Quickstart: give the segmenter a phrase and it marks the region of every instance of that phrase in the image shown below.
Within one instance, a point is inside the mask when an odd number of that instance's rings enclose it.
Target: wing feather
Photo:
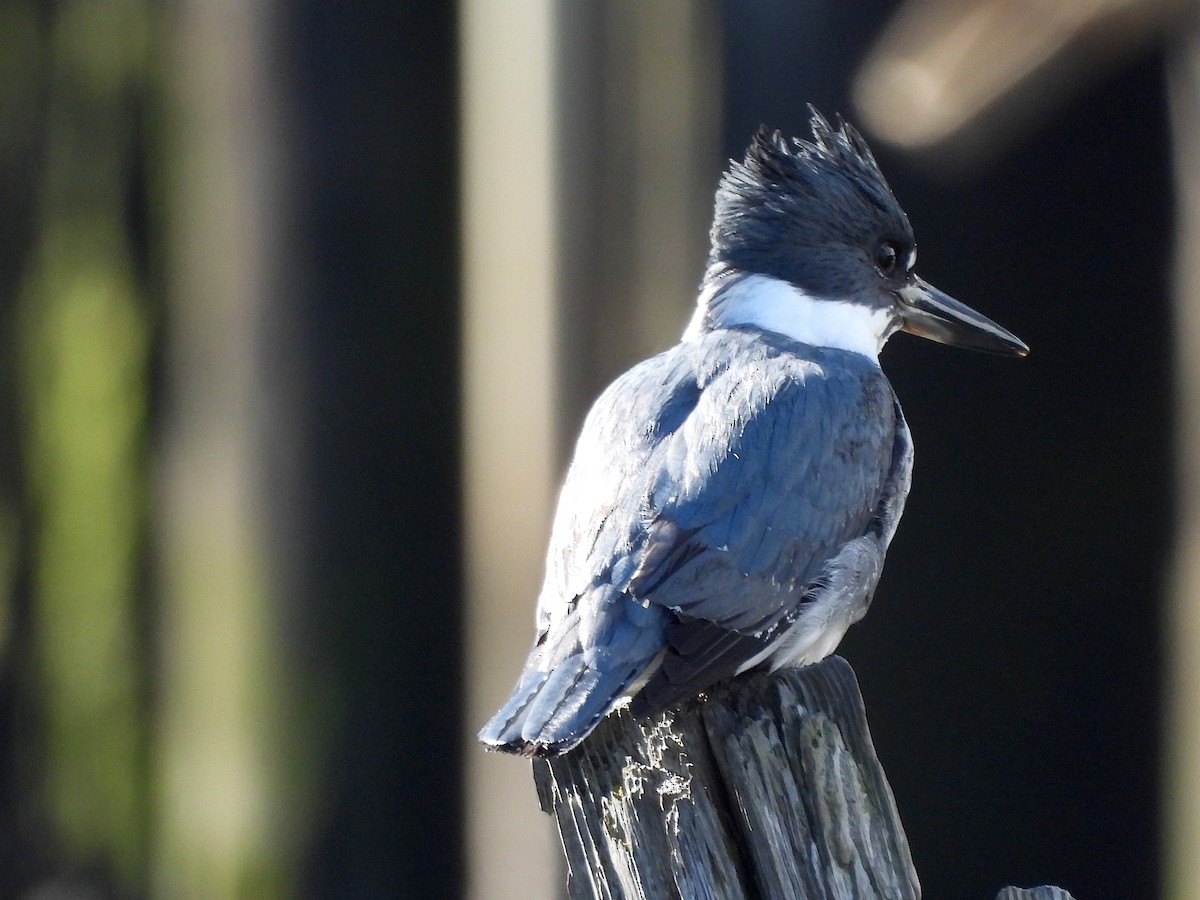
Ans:
[[[670,475],[662,480],[653,498],[654,520],[647,525],[643,562],[628,589],[637,597],[675,612],[662,675],[644,688],[635,710],[651,711],[735,671],[796,620],[797,612],[829,562],[845,544],[866,534],[878,512],[892,468],[896,424],[895,399],[883,375],[867,364],[824,366],[819,352],[808,360],[765,358],[750,373],[730,370],[703,394],[692,416],[668,440],[664,453],[693,475],[678,492]],[[728,632],[727,640],[717,640],[713,630]]]
[[[559,500],[538,612],[538,639],[513,699],[480,736],[492,744],[534,753],[571,746],[628,691],[643,683],[633,711],[647,713],[703,689],[764,654],[806,601],[806,592],[841,546],[865,534],[879,513],[893,459],[897,412],[889,384],[875,365],[851,353],[818,350],[760,333],[731,330],[710,332],[643,363],[619,378],[598,400],[586,420]]]

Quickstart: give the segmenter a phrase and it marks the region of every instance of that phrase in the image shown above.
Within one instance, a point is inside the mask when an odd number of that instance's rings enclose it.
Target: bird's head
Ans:
[[[863,137],[844,121],[835,130],[817,110],[811,110],[812,141],[786,137],[762,127],[753,138],[742,163],[732,162],[717,191],[709,267],[701,300],[703,317],[711,324],[753,324],[787,333],[836,347],[840,331],[867,329],[868,337],[845,337],[851,344],[875,342],[874,354],[894,331],[901,330],[955,346],[1010,355],[1026,355],[1028,347],[1010,332],[923,281],[915,272],[916,244],[909,220],[892,193]],[[816,321],[823,317],[837,319],[835,323]],[[714,308],[703,309],[706,299]]]

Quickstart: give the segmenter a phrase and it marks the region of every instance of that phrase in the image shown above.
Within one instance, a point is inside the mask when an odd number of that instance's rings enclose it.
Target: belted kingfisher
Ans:
[[[909,490],[914,448],[900,407],[877,357],[896,330],[971,349],[1023,357],[1029,350],[1019,338],[916,276],[914,232],[860,133],[839,118],[836,130],[813,108],[810,142],[759,129],[740,164],[732,161],[717,190],[709,256],[694,316],[678,345],[634,367],[605,390],[587,416],[559,499],[536,616],[536,641],[510,699],[478,735],[487,747],[534,757],[560,754],[581,742],[608,712],[627,702],[634,717],[649,716],[750,668],[807,665],[825,658],[868,609]]]

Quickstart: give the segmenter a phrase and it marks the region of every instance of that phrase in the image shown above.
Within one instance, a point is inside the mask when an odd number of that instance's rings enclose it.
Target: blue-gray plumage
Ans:
[[[711,252],[695,315],[680,344],[628,371],[603,392],[587,417],[560,497],[538,606],[536,642],[511,698],[479,734],[489,748],[543,756],[573,748],[614,707],[628,700],[633,715],[648,716],[753,666],[804,665],[825,658],[869,605],[909,490],[913,447],[898,403],[877,361],[886,338],[899,329],[974,349],[1023,355],[1028,350],[1015,336],[917,278],[912,230],[862,139],[848,124],[834,128],[813,111],[813,143],[759,131],[741,164],[732,164],[717,193]]]

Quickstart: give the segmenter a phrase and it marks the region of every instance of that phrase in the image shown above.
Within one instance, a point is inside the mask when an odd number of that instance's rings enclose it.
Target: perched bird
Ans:
[[[752,667],[804,666],[825,658],[868,609],[909,490],[914,448],[901,409],[877,358],[885,342],[897,329],[956,346],[1023,357],[1028,347],[1011,333],[916,276],[914,232],[859,132],[839,119],[836,129],[813,109],[810,142],[759,129],[740,164],[732,161],[717,190],[708,263],[694,315],[679,344],[627,371],[599,397],[586,419],[557,507],[536,618],[536,641],[510,699],[478,735],[487,747],[528,756],[550,756],[575,747],[608,712],[628,701],[633,716],[648,716]]]

